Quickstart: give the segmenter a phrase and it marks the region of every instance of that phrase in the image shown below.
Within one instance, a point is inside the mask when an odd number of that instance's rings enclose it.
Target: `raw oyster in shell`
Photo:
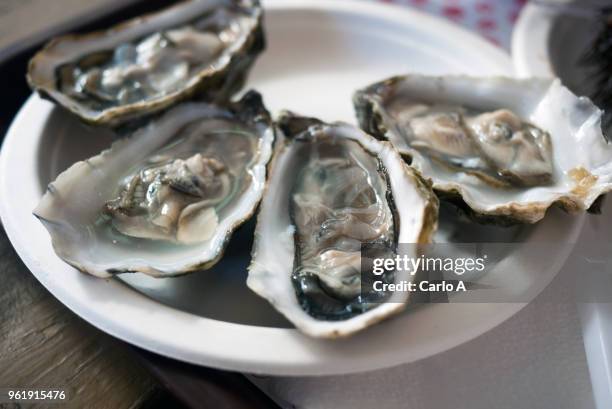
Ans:
[[[534,223],[543,218],[547,209],[556,202],[569,211],[587,210],[600,195],[612,190],[612,146],[606,143],[600,128],[601,113],[587,98],[575,96],[557,80],[547,79],[479,78],[463,76],[432,77],[421,75],[408,75],[388,79],[356,92],[354,102],[361,128],[377,137],[389,140],[407,159],[413,167],[432,180],[434,189],[441,197],[456,202],[477,220],[507,224],[521,222]]]
[[[52,41],[30,61],[28,76],[29,84],[42,95],[58,103],[89,123],[116,127],[130,120],[157,112],[197,93],[203,94],[208,101],[225,101],[242,86],[248,70],[264,46],[262,23],[262,11],[257,0],[190,0],[156,13],[134,19],[103,32],[81,35],[64,36]]]
[[[391,295],[362,289],[362,246],[373,246],[377,258],[394,258],[400,251],[397,243],[415,243],[408,251],[416,255],[417,245],[429,242],[437,223],[437,201],[429,187],[414,169],[407,166],[390,144],[378,141],[348,124],[326,124],[314,119],[284,113],[280,120],[280,127],[285,137],[277,145],[267,189],[258,218],[253,256],[247,283],[251,289],[267,299],[302,331],[314,337],[336,337],[348,335],[366,327],[403,308],[408,298],[408,292],[395,292]],[[410,281],[411,277],[401,272],[393,272],[383,278],[389,282]]]
[[[140,272],[155,276],[171,276],[209,267],[219,259],[233,230],[252,215],[261,198],[265,184],[267,163],[271,156],[275,129],[258,93],[249,92],[238,102],[226,108],[202,103],[183,103],[128,137],[113,144],[111,148],[92,158],[77,163],[61,174],[51,184],[34,212],[50,232],[55,251],[64,260],[82,271],[103,277],[125,272]]]

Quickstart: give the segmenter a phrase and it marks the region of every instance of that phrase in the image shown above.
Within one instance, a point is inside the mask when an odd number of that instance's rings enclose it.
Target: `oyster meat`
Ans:
[[[256,57],[263,49],[262,11],[257,0],[191,0],[154,14],[132,20],[101,33],[61,37],[51,42],[31,60],[28,77],[31,86],[44,96],[50,98],[90,123],[113,126],[120,125],[129,120],[159,111],[198,92],[204,93],[209,100],[224,101],[242,86],[246,73]]]
[[[354,103],[361,127],[377,137],[389,140],[424,176],[432,179],[434,189],[443,197],[459,204],[478,220],[508,223],[524,222],[533,223],[541,219],[552,204],[557,203],[567,210],[585,210],[601,195],[612,189],[612,148],[602,136],[600,125],[601,112],[587,99],[575,96],[557,80],[497,78],[475,78],[463,76],[432,77],[420,75],[410,75],[383,80],[355,93]]]
[[[397,129],[408,145],[429,157],[460,172],[471,174],[494,186],[529,186],[546,185],[552,181],[553,166],[552,157],[552,147],[549,134],[535,126],[524,121],[510,110],[504,109],[470,115],[464,107],[452,106],[417,104],[406,107],[396,100],[396,104],[390,104],[389,113],[398,123]]]
[[[34,213],[50,232],[55,251],[64,260],[82,271],[103,277],[122,272],[141,272],[155,276],[176,275],[211,266],[221,257],[225,245],[234,229],[251,215],[261,198],[265,184],[267,163],[271,156],[275,129],[258,93],[250,91],[240,101],[226,108],[200,103],[185,103],[169,111],[155,121],[97,156],[75,164],[52,182]]]
[[[348,335],[402,309],[408,297],[408,292],[383,293],[362,288],[362,247],[371,246],[377,258],[394,258],[400,251],[417,252],[416,245],[429,242],[437,223],[437,201],[429,187],[414,169],[407,166],[393,148],[346,124],[326,124],[317,120],[286,113],[281,116],[280,125],[284,138],[277,146],[269,182],[258,219],[254,249],[247,282],[250,288],[267,299],[302,331],[314,337],[336,337]],[[393,272],[383,278],[389,282],[412,279],[401,272]],[[416,243],[408,251],[399,249],[398,243]]]

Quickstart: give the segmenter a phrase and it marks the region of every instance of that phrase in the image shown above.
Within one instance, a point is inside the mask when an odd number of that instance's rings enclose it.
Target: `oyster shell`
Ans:
[[[264,49],[264,38],[262,26],[262,10],[257,0],[191,0],[168,8],[160,12],[131,20],[102,32],[80,35],[63,36],[52,41],[33,57],[29,64],[28,79],[30,86],[42,96],[54,101],[89,123],[98,125],[117,126],[130,120],[160,111],[197,93],[203,93],[209,101],[224,101],[243,85],[247,72],[257,56]]]
[[[477,220],[507,224],[519,222],[534,223],[543,218],[547,209],[556,202],[569,211],[587,210],[600,195],[612,190],[612,146],[605,142],[600,126],[601,112],[588,99],[575,96],[557,80],[545,79],[479,78],[463,76],[434,77],[419,75],[410,75],[381,81],[355,93],[354,102],[361,128],[379,138],[387,139],[425,176],[432,179],[434,189],[440,197],[456,202]]]
[[[280,127],[285,135],[276,147],[268,185],[258,217],[255,241],[247,283],[250,288],[268,300],[300,330],[313,337],[337,337],[349,335],[403,309],[409,292],[394,292],[391,296],[373,291],[361,291],[361,246],[375,246],[378,257],[393,257],[398,254],[416,257],[417,245],[429,242],[437,224],[437,198],[415,170],[406,165],[390,144],[378,141],[354,127],[343,123],[326,124],[314,119],[286,113],[281,116]],[[384,278],[393,282],[410,281],[412,277],[400,271]],[[397,247],[399,243],[417,243],[407,249]]]
[[[242,100],[225,108],[203,103],[183,103],[127,138],[114,143],[111,148],[92,158],[76,163],[52,182],[34,212],[50,233],[55,252],[65,261],[82,271],[101,277],[127,272],[140,272],[154,276],[170,276],[210,267],[219,259],[233,230],[251,216],[260,200],[265,186],[266,167],[272,153],[274,128],[259,94],[252,91],[244,96]]]

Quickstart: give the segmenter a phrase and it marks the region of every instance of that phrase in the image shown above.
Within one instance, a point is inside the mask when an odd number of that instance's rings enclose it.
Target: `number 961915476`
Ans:
[[[41,401],[65,401],[69,398],[66,390],[59,388],[43,388],[39,389],[33,388],[2,388],[0,391],[0,403],[7,402]]]

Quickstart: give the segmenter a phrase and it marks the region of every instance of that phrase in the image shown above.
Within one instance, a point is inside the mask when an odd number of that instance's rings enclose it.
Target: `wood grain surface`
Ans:
[[[66,389],[70,400],[61,408],[108,408],[181,407],[180,403],[173,400],[141,364],[139,360],[126,345],[89,325],[61,304],[41,286],[17,257],[3,230],[0,226],[0,387],[39,388],[49,387]],[[2,408],[20,407],[15,404],[0,404]],[[28,407],[47,407],[42,405],[32,405]]]

